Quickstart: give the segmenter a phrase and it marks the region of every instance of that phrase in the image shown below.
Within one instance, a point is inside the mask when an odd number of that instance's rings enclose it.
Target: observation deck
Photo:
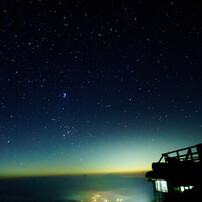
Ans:
[[[202,173],[202,144],[197,144],[197,145],[165,153],[162,154],[160,160],[157,162],[152,163],[152,171],[147,172],[145,177],[147,177],[149,181],[153,181],[155,198],[157,202],[175,200],[181,201],[180,198],[172,198],[173,196],[177,197],[177,196],[182,198],[189,193],[195,193],[194,195],[200,198],[198,195],[202,187],[201,185]],[[182,200],[185,201],[189,201],[188,197]],[[168,196],[173,199],[168,200]],[[193,199],[193,195],[191,198]]]

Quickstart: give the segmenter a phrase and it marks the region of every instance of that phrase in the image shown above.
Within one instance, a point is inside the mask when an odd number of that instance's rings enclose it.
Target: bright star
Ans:
[[[63,98],[67,98],[67,93],[65,91],[63,94]]]

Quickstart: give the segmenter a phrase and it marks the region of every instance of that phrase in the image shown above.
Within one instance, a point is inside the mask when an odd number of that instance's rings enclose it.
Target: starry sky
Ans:
[[[159,160],[161,153],[180,148],[197,144],[202,142],[202,107],[201,46],[199,41],[202,30],[202,14],[198,1],[172,1],[168,0],[142,1],[84,1],[40,0],[14,1],[1,0],[0,5],[0,66],[0,176],[20,176],[85,173],[140,172],[151,169],[151,162]]]

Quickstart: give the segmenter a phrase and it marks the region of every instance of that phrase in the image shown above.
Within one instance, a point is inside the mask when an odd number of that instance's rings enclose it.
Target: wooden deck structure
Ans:
[[[202,187],[201,185],[202,173],[202,144],[197,145],[193,146],[173,151],[167,153],[163,153],[159,161],[152,164],[152,171],[145,173],[148,180],[153,182],[154,186],[154,190],[155,198],[156,202],[171,201],[187,201],[191,199],[193,202],[193,197],[198,197],[197,202],[201,197],[199,193]]]

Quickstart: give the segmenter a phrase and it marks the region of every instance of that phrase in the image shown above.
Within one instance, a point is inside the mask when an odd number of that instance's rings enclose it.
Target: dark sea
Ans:
[[[127,202],[149,202],[154,201],[153,190],[152,183],[147,181],[145,178],[130,177],[126,177],[118,175],[102,175],[90,176],[85,175],[83,176],[71,176],[49,177],[40,177],[24,178],[8,179],[0,180],[0,201],[64,201],[68,202],[72,201],[95,202],[116,202],[120,201]]]

